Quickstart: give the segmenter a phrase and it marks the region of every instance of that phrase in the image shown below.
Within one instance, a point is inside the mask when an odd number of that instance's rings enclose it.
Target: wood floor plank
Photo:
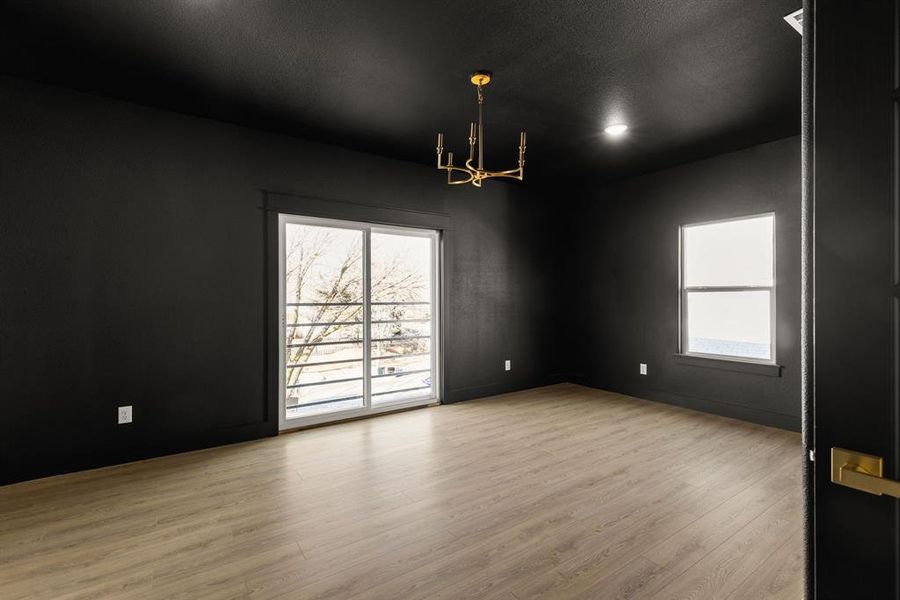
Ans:
[[[739,592],[742,597],[751,596],[756,592],[746,587],[747,578],[775,551],[788,539],[794,539],[801,526],[800,489],[785,496],[731,537],[659,591],[644,597],[662,600],[679,600],[685,598],[726,598]]]
[[[802,532],[798,531],[786,541],[778,550],[774,552],[753,572],[742,583],[737,590],[730,595],[727,600],[797,600],[803,596],[803,581],[795,575],[803,568],[803,547]]]
[[[639,544],[623,550],[617,557],[619,561],[606,563],[610,569],[598,568],[602,565],[578,565],[578,569],[560,569],[551,585],[540,589],[541,595],[565,598],[608,598],[615,599],[652,598],[662,588],[715,549],[780,499],[799,488],[799,465],[786,464],[745,490],[738,493],[661,541],[645,535]],[[538,591],[533,585],[522,596],[533,595]],[[618,564],[625,564],[620,569],[614,569]]]
[[[569,384],[564,384],[292,433],[270,439],[0,487],[0,598],[8,599],[159,598],[347,599],[394,600],[436,599],[523,600],[534,598],[666,599],[792,599],[801,588],[800,441],[796,434]]]

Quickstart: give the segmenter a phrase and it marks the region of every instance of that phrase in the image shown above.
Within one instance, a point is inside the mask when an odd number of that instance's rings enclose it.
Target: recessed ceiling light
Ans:
[[[626,133],[629,127],[625,124],[613,124],[606,127],[604,131],[607,134],[614,137],[619,137]]]

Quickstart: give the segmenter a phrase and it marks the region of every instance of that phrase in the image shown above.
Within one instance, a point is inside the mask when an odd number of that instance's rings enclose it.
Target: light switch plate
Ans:
[[[506,361],[505,359],[505,371],[510,371],[511,369],[511,360],[507,359]]]
[[[639,366],[640,374],[643,375],[647,375],[648,367],[647,369],[647,364],[643,363],[640,363]]]

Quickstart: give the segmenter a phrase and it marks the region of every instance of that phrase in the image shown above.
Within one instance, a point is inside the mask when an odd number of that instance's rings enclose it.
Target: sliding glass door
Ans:
[[[438,399],[437,340],[439,312],[437,298],[438,234],[434,231],[284,215],[279,216],[279,276],[282,307],[280,350],[280,428],[285,429],[433,402]]]
[[[373,229],[371,233],[371,298],[369,311],[371,327],[371,393],[373,406],[405,401],[430,394],[434,388],[432,371],[433,359],[432,346],[434,325],[433,310],[433,274],[435,237],[427,232],[414,233]]]

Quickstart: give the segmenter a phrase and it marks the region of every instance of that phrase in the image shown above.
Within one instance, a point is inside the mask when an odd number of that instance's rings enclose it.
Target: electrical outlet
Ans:
[[[640,375],[647,375],[648,370],[647,365],[648,364],[642,363],[639,364],[639,369]]]
[[[132,406],[118,406],[118,424],[123,424],[132,423],[133,418],[132,411]]]
[[[507,359],[506,361],[505,359],[505,371],[510,371],[511,369],[511,360]]]

